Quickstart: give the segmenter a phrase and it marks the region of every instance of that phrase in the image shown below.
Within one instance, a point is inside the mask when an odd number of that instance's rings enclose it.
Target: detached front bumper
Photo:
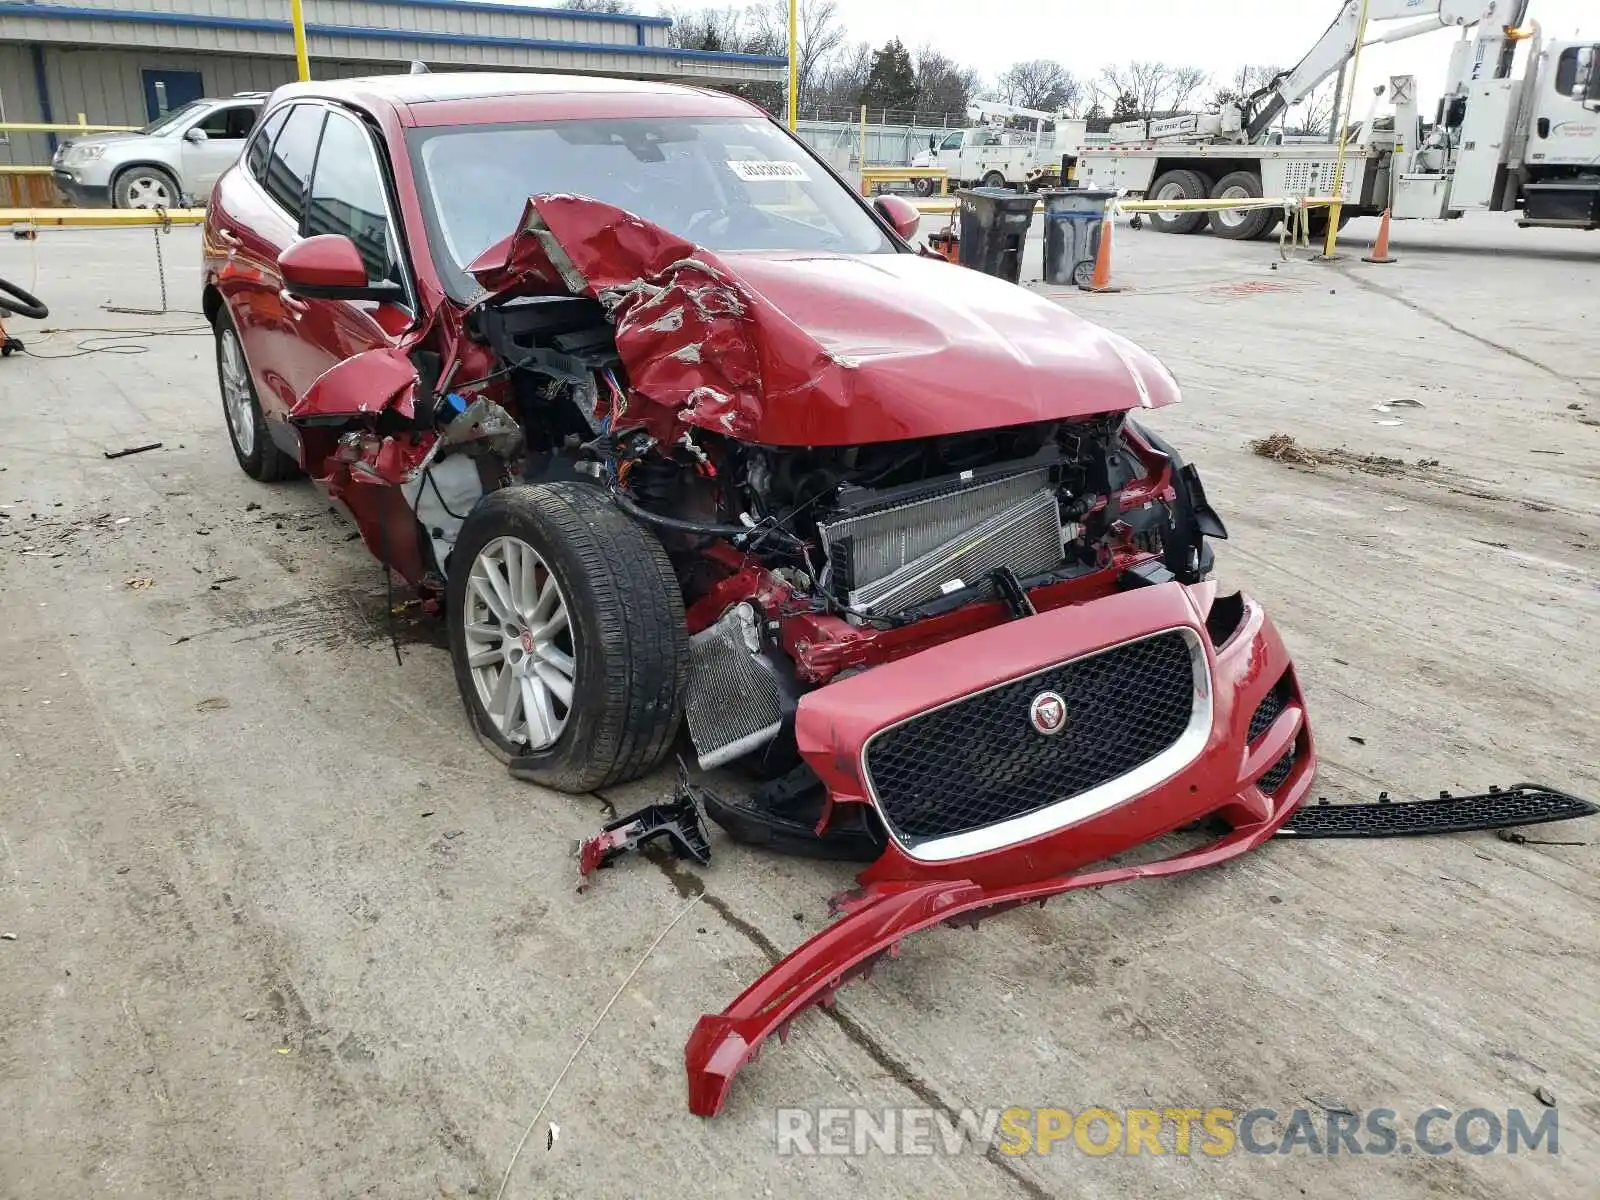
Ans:
[[[1251,850],[1273,835],[1303,801],[1315,775],[1315,749],[1287,652],[1263,610],[1246,599],[1216,601],[1215,586],[1168,583],[1043,613],[974,634],[822,688],[801,700],[796,730],[801,751],[828,788],[833,804],[864,803],[876,806],[891,834],[887,851],[860,876],[862,888],[835,903],[842,916],[768,971],[721,1014],[702,1016],[686,1046],[690,1109],[706,1117],[720,1111],[733,1077],[773,1032],[785,1036],[791,1019],[813,1003],[828,1003],[841,984],[865,973],[907,935],[941,924],[970,924],[1012,907],[1080,888],[1175,874],[1210,866]],[[1193,655],[1194,697],[1175,740],[1152,758],[1089,790],[970,831],[918,838],[900,830],[871,780],[869,744],[875,735],[979,697],[1012,707],[999,716],[1026,723],[1030,710],[1016,702],[1052,669],[1178,635]],[[1085,872],[1081,869],[1210,816],[1221,819],[1232,830],[1215,842],[1148,865]],[[998,844],[995,829],[1017,836]]]

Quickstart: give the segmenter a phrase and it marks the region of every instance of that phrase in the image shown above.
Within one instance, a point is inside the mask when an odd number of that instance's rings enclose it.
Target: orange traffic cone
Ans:
[[[1389,248],[1391,213],[1389,208],[1385,208],[1382,218],[1378,237],[1371,254],[1362,257],[1364,262],[1379,264],[1386,264],[1393,263],[1399,260],[1389,255]]]
[[[1117,292],[1122,289],[1111,286],[1111,250],[1113,222],[1109,213],[1103,218],[1091,281],[1087,284],[1080,284],[1080,290],[1101,293]]]

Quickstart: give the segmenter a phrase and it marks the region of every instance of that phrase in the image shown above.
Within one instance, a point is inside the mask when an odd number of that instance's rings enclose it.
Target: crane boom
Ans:
[[[1293,68],[1280,73],[1241,103],[1245,139],[1252,142],[1265,133],[1281,113],[1301,102],[1353,57],[1361,34],[1363,0],[1346,0],[1338,15],[1318,41]],[[1363,44],[1397,41],[1447,28],[1492,22],[1497,8],[1504,7],[1526,11],[1527,0],[1366,0],[1368,25],[1406,18],[1424,18],[1366,40]]]

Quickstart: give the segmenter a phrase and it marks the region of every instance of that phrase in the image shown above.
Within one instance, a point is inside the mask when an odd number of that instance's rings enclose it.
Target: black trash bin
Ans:
[[[1112,190],[1078,189],[1061,189],[1042,192],[1045,207],[1044,280],[1049,284],[1088,286],[1092,277],[1106,204],[1116,195]]]
[[[980,187],[959,192],[961,221],[959,260],[961,265],[1016,283],[1020,281],[1023,251],[1037,198],[1031,193],[1019,193],[1003,188]]]

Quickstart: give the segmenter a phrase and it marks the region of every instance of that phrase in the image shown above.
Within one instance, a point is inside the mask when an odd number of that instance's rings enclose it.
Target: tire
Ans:
[[[1265,210],[1266,220],[1262,227],[1254,236],[1256,240],[1265,240],[1273,236],[1282,222],[1283,216],[1281,210]]]
[[[1165,172],[1154,181],[1145,195],[1149,200],[1206,199],[1210,193],[1210,182],[1204,175],[1192,170],[1181,169]],[[1149,214],[1151,227],[1159,232],[1177,234],[1194,233],[1206,224],[1206,214],[1185,212],[1167,213],[1153,212]]]
[[[45,320],[49,314],[47,306],[21,287],[6,280],[0,278],[0,317],[16,315],[35,320]]]
[[[556,482],[499,489],[480,502],[463,523],[451,557],[447,593],[449,640],[458,687],[474,729],[509,762],[515,777],[576,794],[636,778],[653,769],[668,752],[682,722],[689,659],[682,594],[667,555],[652,533],[623,514],[598,487],[584,483]],[[495,580],[510,581],[507,554],[517,559],[526,575],[522,593],[512,591],[511,623],[495,614]],[[502,675],[518,665],[511,687],[522,714],[520,733],[511,703],[498,721],[487,706]],[[543,638],[534,636],[558,607],[565,610],[565,624]],[[502,659],[473,665],[473,657],[493,653],[497,637]]]
[[[981,183],[983,187],[1002,188],[1007,187],[1006,181],[1002,173],[996,171],[992,171],[983,176]]]
[[[926,198],[933,195],[936,187],[936,180],[926,177],[914,179],[913,184],[913,191],[918,197]]]
[[[214,326],[219,390],[230,441],[241,470],[259,482],[276,482],[299,475],[299,466],[293,458],[281,450],[271,438],[231,315],[225,306],[219,310]]]
[[[139,165],[125,169],[117,175],[112,187],[112,203],[115,208],[177,208],[181,203],[181,193],[178,185],[171,173],[159,167]]]
[[[1207,214],[1209,226],[1213,235],[1230,240],[1251,240],[1259,237],[1271,218],[1273,212],[1269,209],[1217,211]],[[1263,194],[1260,176],[1252,171],[1235,171],[1220,178],[1210,191],[1211,199],[1223,200],[1247,197],[1260,198]]]

